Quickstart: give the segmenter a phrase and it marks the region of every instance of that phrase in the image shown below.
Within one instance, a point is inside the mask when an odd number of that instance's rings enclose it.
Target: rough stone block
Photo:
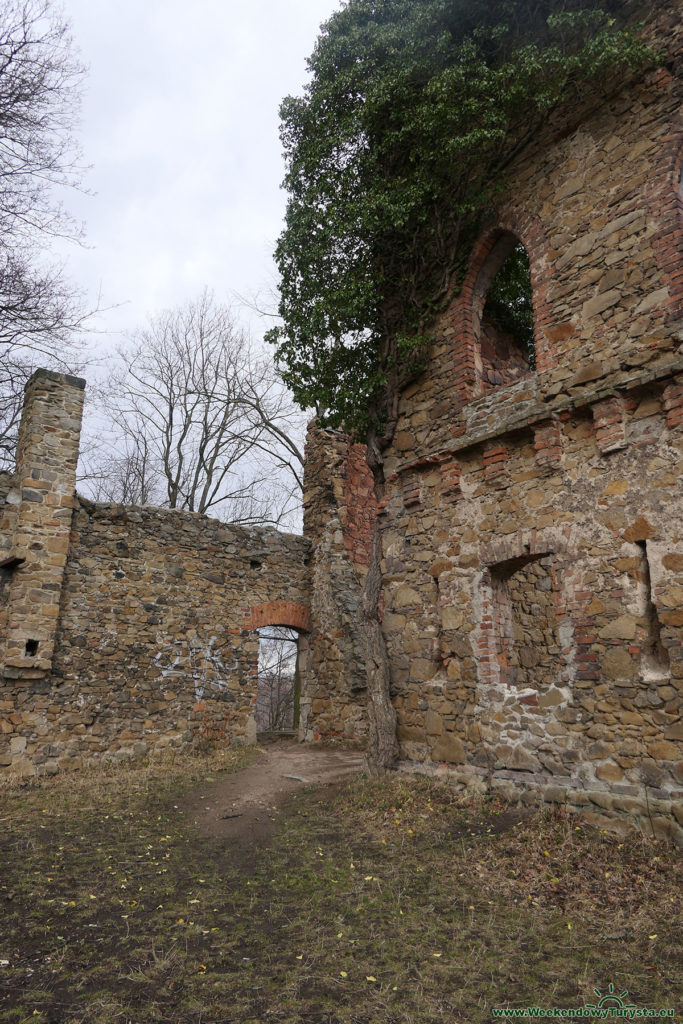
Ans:
[[[466,755],[464,746],[461,740],[451,732],[443,734],[431,752],[431,757],[433,761],[441,761],[458,764],[463,764],[466,760]]]

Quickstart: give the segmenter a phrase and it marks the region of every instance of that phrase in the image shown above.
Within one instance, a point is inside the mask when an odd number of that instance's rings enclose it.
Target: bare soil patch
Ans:
[[[312,788],[329,787],[363,771],[363,755],[356,751],[304,747],[293,741],[282,740],[262,747],[259,759],[238,773],[228,775],[190,791],[179,806],[203,834],[224,839],[234,840],[237,847],[264,842],[276,828],[286,801],[292,794],[311,793]]]

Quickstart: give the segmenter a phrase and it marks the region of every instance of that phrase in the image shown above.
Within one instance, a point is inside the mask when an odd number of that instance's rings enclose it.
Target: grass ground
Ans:
[[[604,1005],[673,1008],[681,1014],[680,851],[643,837],[618,838],[559,815],[533,814],[520,821],[518,813],[495,802],[462,802],[450,788],[421,778],[394,776],[380,782],[358,779],[334,791],[303,792],[282,810],[267,848],[246,854],[224,840],[199,836],[180,807],[184,793],[244,764],[244,754],[104,770],[6,788],[0,794],[0,1021],[45,1024],[280,1022],[284,1024],[421,1024],[491,1021],[497,1007],[581,1007],[607,997]]]

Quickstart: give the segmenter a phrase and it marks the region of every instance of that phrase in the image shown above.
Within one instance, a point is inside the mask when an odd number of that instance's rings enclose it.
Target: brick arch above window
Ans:
[[[245,612],[245,629],[255,629],[265,626],[285,626],[304,632],[311,632],[311,614],[309,609],[303,605],[283,600],[278,600],[263,603],[253,606]]]

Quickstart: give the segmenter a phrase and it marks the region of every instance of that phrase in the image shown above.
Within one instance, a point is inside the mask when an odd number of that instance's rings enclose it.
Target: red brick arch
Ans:
[[[306,606],[292,602],[282,600],[266,602],[253,606],[246,611],[245,618],[245,627],[249,629],[255,629],[265,626],[285,626],[309,633],[311,629],[311,616],[310,611]]]

